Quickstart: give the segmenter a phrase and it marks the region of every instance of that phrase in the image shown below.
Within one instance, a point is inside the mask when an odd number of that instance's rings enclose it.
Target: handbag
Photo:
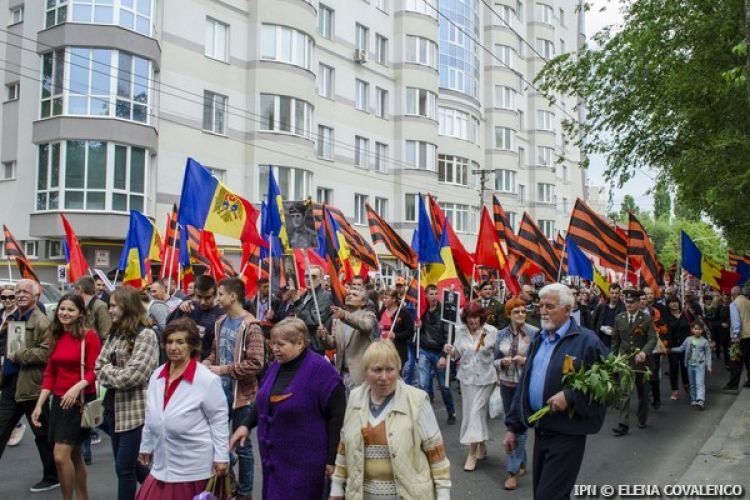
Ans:
[[[491,419],[504,419],[504,411],[503,400],[501,390],[499,385],[495,385],[493,390],[489,399],[488,405],[489,415]]]
[[[85,402],[83,391],[81,391],[80,399],[81,409],[81,428],[92,429],[100,425],[103,421],[103,407],[102,400],[97,397],[97,398],[89,402]],[[81,380],[85,379],[84,375],[85,355],[85,334],[81,344]]]
[[[224,476],[223,481],[219,480],[218,476],[212,475],[209,480],[204,491],[193,497],[193,500],[229,500],[234,497],[232,485],[233,477],[228,473]]]

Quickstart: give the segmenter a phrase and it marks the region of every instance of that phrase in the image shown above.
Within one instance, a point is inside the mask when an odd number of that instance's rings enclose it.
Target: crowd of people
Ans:
[[[0,454],[23,438],[25,414],[42,464],[42,479],[30,488],[34,493],[59,487],[63,499],[88,499],[86,465],[92,463],[91,445],[100,442],[100,431],[109,435],[114,460],[117,500],[191,499],[205,490],[211,476],[236,478],[236,499],[252,499],[255,467],[251,431],[256,428],[263,490],[254,494],[265,499],[450,499],[451,468],[433,405],[435,385],[441,394],[449,426],[458,422],[451,380],[457,380],[461,400],[459,443],[467,448],[463,471],[473,472],[489,454],[488,405],[494,390],[500,393],[505,416],[506,490],[515,490],[528,471],[532,472],[535,499],[569,498],[583,459],[586,436],[600,431],[607,409],[562,383],[565,370],[589,367],[609,352],[627,354],[635,372],[636,426],[647,428],[649,408],[660,408],[662,360],[668,364],[670,400],[686,399],[700,411],[706,404],[705,377],[721,363],[730,371],[725,390],[738,391],[744,365],[750,388],[750,301],[737,286],[728,294],[685,291],[682,298],[673,286],[657,291],[612,285],[606,296],[593,287],[551,282],[539,288],[525,283],[519,296],[506,296],[500,281],[484,280],[469,293],[455,326],[444,320],[438,287],[426,285],[424,310],[408,299],[405,279],[397,278],[392,289],[356,276],[348,285],[344,305],[334,302],[320,266],[307,267],[303,291],[287,285],[272,293],[267,279],[260,279],[256,296],[248,297],[241,279],[199,276],[186,293],[176,290],[172,280],[155,281],[141,290],[121,286],[108,294],[101,281],[81,277],[48,316],[39,301],[40,285],[26,278],[0,288],[0,351],[3,355],[0,385]],[[81,427],[82,409],[101,397],[104,410],[100,428]],[[631,431],[630,393],[621,401],[614,436],[624,437]],[[7,347],[10,324],[24,328],[20,348]],[[553,411],[532,427],[527,418],[546,404]],[[527,433],[535,432],[533,456],[527,455]],[[652,375],[648,382],[643,373],[648,366]]]

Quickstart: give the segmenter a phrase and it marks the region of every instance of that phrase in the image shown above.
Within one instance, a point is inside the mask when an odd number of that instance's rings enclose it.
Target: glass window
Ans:
[[[516,172],[511,170],[503,169],[499,169],[495,171],[495,190],[506,193],[516,193]]]
[[[229,25],[208,17],[206,19],[205,48],[205,55],[210,58],[225,62],[229,62]]]
[[[312,172],[300,168],[281,166],[273,166],[274,175],[278,183],[282,198],[285,200],[302,201],[312,195]],[[268,186],[268,179],[269,165],[259,165],[259,186]],[[264,190],[262,199],[265,199],[267,195]]]
[[[331,160],[333,159],[333,155],[334,147],[333,143],[334,137],[334,132],[333,128],[320,125],[318,127],[318,133],[317,152],[319,157],[324,159]]]
[[[203,125],[204,130],[224,135],[226,131],[226,111],[227,97],[208,91],[204,91],[204,102]]]
[[[426,117],[434,120],[437,119],[437,97],[435,93],[428,90],[411,87],[406,87],[406,101],[405,114],[410,115],[414,115]]]
[[[119,0],[120,7],[119,10],[119,20],[118,24],[122,27],[132,30],[145,35],[150,36],[151,32],[151,0]]]
[[[380,197],[375,197],[375,204],[374,209],[377,214],[384,219],[389,219],[388,210],[388,199]]]
[[[65,22],[67,18],[68,0],[46,0],[45,17],[45,28],[49,28],[58,24]]]
[[[318,95],[331,99],[334,99],[334,90],[335,70],[331,67],[321,63],[320,62],[317,77],[317,87]]]
[[[512,151],[515,150],[515,132],[513,129],[505,127],[495,127],[495,147],[499,149]]]
[[[495,61],[499,60],[501,65],[508,68],[513,69],[515,68],[515,61],[516,51],[513,47],[501,44],[495,44],[494,54],[497,59]]]
[[[9,24],[10,25],[16,24],[22,22],[24,17],[24,5],[16,6],[10,9]]]
[[[15,178],[16,174],[16,161],[7,161],[2,163],[2,168],[0,168],[0,181],[11,180]]]
[[[413,168],[432,171],[436,171],[436,158],[437,146],[423,141],[406,140],[405,145],[405,162],[408,168]]]
[[[537,186],[537,202],[544,203],[553,203],[554,199],[554,184],[538,183]]]
[[[332,38],[333,28],[334,15],[334,11],[330,8],[322,4],[319,4],[318,15],[318,33],[325,38],[330,39]]]
[[[449,24],[440,22],[440,57],[439,78],[440,86],[466,94],[471,97],[478,98],[479,78],[480,70],[478,53],[480,52],[478,42],[480,38],[478,0],[451,0],[439,2],[440,13],[450,20]]]
[[[438,51],[438,46],[434,41],[417,36],[407,35],[405,44],[406,50],[406,55],[405,59],[407,63],[426,65],[436,69],[438,68],[438,61],[437,57]]]
[[[514,88],[500,85],[496,85],[495,90],[496,106],[503,109],[514,110],[516,109],[516,92]]]
[[[369,139],[359,136],[355,136],[355,146],[354,161],[354,165],[361,168],[368,168],[368,155]]]
[[[368,112],[368,103],[369,85],[368,83],[358,79],[355,79],[355,108],[361,111]]]
[[[438,155],[438,181],[443,183],[460,185],[465,186],[469,186],[470,170],[470,163],[468,159],[451,155]]]
[[[438,20],[438,0],[404,0],[404,10],[426,15]]]
[[[417,222],[417,209],[419,201],[417,193],[405,193],[404,218],[405,222]]]
[[[536,117],[536,127],[538,130],[551,131],[555,131],[555,115],[553,112],[542,110],[537,110]]]
[[[379,34],[376,34],[375,41],[375,58],[376,62],[383,65],[387,64],[387,44],[388,40],[383,36]]]
[[[267,60],[272,60],[286,63],[298,66],[312,71],[312,64],[314,49],[314,42],[312,38],[303,32],[288,27],[268,24],[263,24],[261,32],[261,58]]]
[[[469,222],[469,205],[452,203],[438,202],[445,215],[446,219],[457,232],[468,232],[470,227]]]
[[[542,146],[537,146],[537,160],[536,164],[539,166],[550,167],[553,165],[553,161],[554,149],[550,147]]]
[[[465,140],[470,141],[475,144],[478,144],[479,125],[479,119],[467,113],[455,109],[440,107],[438,109],[439,135],[454,137]]]
[[[150,63],[145,59],[120,52],[119,57],[117,88],[116,117],[142,122],[148,122],[148,83],[150,79]]]
[[[363,25],[356,23],[355,26],[355,49],[367,51],[369,48],[369,29]]]
[[[260,99],[261,120],[260,127],[261,130],[286,132],[312,139],[312,128],[313,118],[312,113],[313,109],[311,105],[305,101],[287,96],[282,96],[267,94],[261,94]]]
[[[13,101],[19,99],[20,93],[20,82],[16,81],[5,85],[5,101]]]
[[[566,23],[565,22],[565,13],[563,8],[559,8],[559,15],[560,25],[564,27]]]
[[[515,17],[516,15],[515,9],[509,6],[497,3],[494,4],[494,10],[496,14],[500,21],[499,25],[509,25]]]
[[[535,21],[550,24],[552,24],[553,18],[553,8],[549,5],[542,3],[536,3],[535,10]]]
[[[368,196],[363,194],[355,194],[354,199],[354,223],[360,225],[367,224],[367,216],[366,205],[368,201]]]
[[[375,7],[384,12],[387,12],[387,0],[372,0],[372,3]]]
[[[545,39],[541,38],[536,38],[536,48],[543,58],[548,59],[555,57],[555,50],[554,43],[550,40]]]
[[[63,92],[65,51],[61,49],[46,53],[42,57],[42,63],[43,67],[42,72],[41,97],[41,118],[59,115],[63,113]]]
[[[375,170],[379,172],[387,172],[388,150],[387,144],[376,142],[375,145]]]
[[[322,187],[318,187],[316,191],[316,201],[320,203],[333,204],[333,189],[329,188]]]
[[[555,238],[555,220],[537,220],[538,224],[541,231],[543,232],[547,239],[551,240]]]
[[[376,87],[376,116],[382,118],[386,118],[387,113],[388,109],[388,91],[379,87]]]
[[[509,225],[514,232],[516,231],[516,227],[517,215],[515,212],[506,212],[507,219],[509,223]]]

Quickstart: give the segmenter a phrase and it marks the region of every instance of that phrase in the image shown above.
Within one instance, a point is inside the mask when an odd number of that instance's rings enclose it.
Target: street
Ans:
[[[707,406],[703,412],[691,407],[683,391],[677,401],[670,401],[667,376],[662,377],[662,405],[659,411],[650,411],[648,429],[633,428],[626,437],[615,438],[609,430],[616,424],[616,412],[610,409],[602,431],[597,435],[589,437],[584,461],[577,483],[598,485],[639,484],[665,485],[674,482],[686,471],[701,448],[735,399],[735,395],[721,393],[720,389],[729,375],[721,364],[717,362],[714,374],[707,379]],[[527,476],[521,479],[519,489],[513,492],[503,491],[505,455],[501,448],[505,431],[501,421],[493,420],[490,425],[492,440],[488,444],[489,456],[471,473],[463,472],[465,449],[458,444],[460,414],[455,425],[445,425],[446,415],[440,396],[436,395],[435,406],[452,466],[452,499],[488,499],[502,497],[531,498],[531,466]],[[60,498],[59,490],[42,493],[29,493],[28,488],[41,478],[41,469],[31,433],[27,430],[22,442],[18,447],[6,449],[0,465],[0,482],[3,486],[3,498],[44,500]],[[94,464],[88,468],[90,498],[95,499],[115,499],[115,476],[109,441],[105,435],[101,444],[93,446]],[[256,465],[255,498],[260,499],[260,468]],[[734,482],[748,486],[748,477],[737,477]],[[527,444],[530,461],[533,448],[533,438]],[[459,397],[454,383],[454,394]],[[460,399],[456,404],[460,412]],[[633,411],[636,403],[632,399]]]

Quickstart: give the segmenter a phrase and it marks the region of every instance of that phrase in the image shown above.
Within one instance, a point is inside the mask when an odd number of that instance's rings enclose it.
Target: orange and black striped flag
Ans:
[[[556,239],[554,242],[554,250],[559,262],[562,261],[562,273],[567,275],[568,269],[568,259],[567,255],[565,239],[558,230]]]
[[[326,208],[335,222],[339,231],[344,237],[349,249],[350,255],[360,260],[372,268],[379,268],[377,255],[370,244],[366,241],[358,231],[351,226],[341,210],[326,204]],[[319,203],[313,203],[313,214],[317,231],[323,220],[323,205]]]
[[[179,252],[180,248],[179,235],[179,226],[177,220],[178,209],[175,203],[172,211],[167,217],[167,222],[163,244],[161,250],[160,257],[161,263],[160,278],[164,278],[168,276],[176,279],[179,271]]]
[[[386,247],[394,256],[408,267],[412,269],[417,269],[418,265],[418,259],[415,251],[398,234],[386,221],[382,219],[372,207],[367,202],[366,206],[368,223],[373,245],[379,243],[383,243]]]
[[[334,222],[334,218],[329,208],[325,205],[323,213],[324,213],[322,222],[323,226],[323,245],[325,252],[325,259],[328,265],[330,281],[330,286],[334,303],[339,306],[344,306],[346,291],[340,277],[343,268],[343,264],[340,257],[336,242],[338,239]],[[340,225],[337,229],[341,230]]]
[[[4,247],[5,251],[5,255],[7,259],[14,259],[22,277],[26,279],[30,279],[40,283],[39,279],[34,271],[32,266],[21,246],[9,230],[7,226],[3,225],[5,243]]]
[[[524,212],[523,218],[519,227],[519,232],[517,236],[517,241],[523,252],[524,257],[540,268],[548,280],[557,281],[557,277],[559,269],[559,261],[551,244],[544,234],[528,213]]]
[[[627,253],[627,241],[608,221],[593,211],[582,199],[578,198],[571,216],[567,234],[581,249],[599,258],[602,266],[618,272],[624,272]]]
[[[629,213],[628,238],[628,256],[637,257],[641,262],[640,272],[641,278],[654,293],[656,298],[660,297],[659,276],[659,270],[660,266],[650,238],[640,222],[633,213]]]
[[[522,256],[521,248],[518,243],[516,235],[514,234],[508,217],[502,206],[496,196],[493,196],[493,220],[496,233],[501,242],[505,242],[508,254],[514,254]]]
[[[198,229],[192,226],[187,226],[188,238],[188,245],[191,261],[194,264],[201,265],[205,267],[207,271],[211,269],[211,262],[208,257],[201,253],[201,230]]]
[[[750,256],[747,254],[740,254],[732,250],[728,250],[728,257],[730,266],[736,268],[740,262],[744,262],[745,264],[750,265]]]

